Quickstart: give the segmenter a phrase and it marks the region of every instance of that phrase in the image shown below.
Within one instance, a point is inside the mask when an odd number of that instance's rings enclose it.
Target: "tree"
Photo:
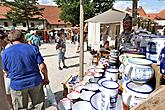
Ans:
[[[55,1],[59,7],[60,7],[62,12],[61,11],[60,18],[66,22],[70,22],[74,25],[78,25],[79,24],[80,8],[80,0],[55,0]],[[115,0],[85,0],[84,7],[84,18],[85,20],[90,18],[96,15],[97,14],[101,13],[106,11],[112,7]]]
[[[26,21],[28,28],[28,32],[30,29],[29,24],[29,20],[33,18],[34,16],[38,15],[42,16],[42,11],[45,9],[41,8],[38,8],[37,5],[37,3],[38,5],[37,0],[14,0],[11,2],[12,1],[2,0],[5,4],[5,5],[11,9],[5,16],[10,20],[12,20],[14,22],[19,23],[23,21],[23,20],[27,20]]]

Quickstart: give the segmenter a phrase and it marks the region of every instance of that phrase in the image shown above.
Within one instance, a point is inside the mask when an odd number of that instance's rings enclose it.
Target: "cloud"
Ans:
[[[40,4],[49,5],[56,5],[54,1],[53,3],[54,0],[38,0],[39,5]]]
[[[128,7],[130,7],[131,9],[132,5],[132,2],[128,1],[127,2],[123,1],[117,1],[119,2],[115,2],[113,7],[119,9],[124,10]]]
[[[164,9],[165,9],[164,5],[165,7],[165,0],[139,0],[138,5],[138,6],[142,6],[146,13],[157,13]],[[118,8],[119,9],[124,10],[128,7],[132,8],[132,1],[119,1],[114,3],[114,8]]]

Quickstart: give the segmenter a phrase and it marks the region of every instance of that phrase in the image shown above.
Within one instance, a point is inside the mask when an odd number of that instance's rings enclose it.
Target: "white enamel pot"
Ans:
[[[105,77],[110,80],[114,81],[118,81],[118,73],[119,73],[118,69],[107,69],[105,73]]]
[[[122,97],[123,103],[130,107],[131,108],[135,106],[145,100],[153,90],[152,87],[146,84],[139,84],[132,82],[127,82],[125,87],[123,89]]]
[[[148,60],[144,59],[134,58],[129,58],[128,61],[128,63],[126,67],[125,66],[124,75],[125,73],[127,77],[128,76],[133,82],[140,83],[145,83],[149,81],[154,75],[154,72],[151,66],[152,62]]]

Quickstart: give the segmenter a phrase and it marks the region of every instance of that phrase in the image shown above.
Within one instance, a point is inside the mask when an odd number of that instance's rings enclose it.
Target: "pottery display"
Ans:
[[[146,57],[144,55],[136,54],[124,53],[126,54],[121,54],[119,57],[119,61],[125,65],[127,65],[129,57],[130,58],[139,58],[144,59]]]
[[[101,99],[102,95],[101,97],[101,92],[96,92],[98,93],[93,94],[90,99],[90,103],[91,103],[93,109],[96,110],[101,110],[101,101],[102,103]]]
[[[130,107],[130,108],[135,106],[136,105],[140,103],[147,98],[152,91],[153,91],[152,87],[146,84],[139,84],[132,82],[127,82],[126,86],[122,88],[124,89],[123,90],[122,97],[123,103]]]
[[[90,78],[89,81],[91,83],[97,83],[100,78],[94,77],[95,78]]]
[[[149,81],[154,75],[154,72],[151,66],[152,62],[146,59],[133,58],[129,58],[128,61],[128,63],[125,68],[124,73],[124,74],[134,82],[141,83],[145,83]]]
[[[80,102],[76,102],[74,105],[73,103],[72,110],[92,110],[92,106],[91,106],[90,102],[84,101],[78,101]]]
[[[84,89],[82,89],[80,94],[80,98],[85,101],[90,101],[91,96],[94,94],[95,94],[95,92],[86,90]]]
[[[80,92],[74,91],[70,92],[68,95],[67,93],[67,98],[71,100],[80,98]]]
[[[116,105],[118,93],[119,84],[113,81],[109,80],[105,80],[101,82],[101,84],[100,89],[102,98],[100,99],[102,100],[101,105],[101,109],[104,110],[108,110],[115,109],[116,107]]]
[[[73,103],[72,103],[70,99],[66,98],[62,98],[64,99],[60,100],[57,106],[59,110],[71,110],[72,108]]]
[[[86,87],[83,85],[79,85],[75,87],[74,90],[75,91],[79,92]]]
[[[84,89],[86,89],[92,91],[97,91],[99,89],[99,85],[96,83],[86,83]]]
[[[118,79],[118,73],[119,73],[118,69],[107,69],[105,73],[105,77],[110,80],[115,81],[119,80]]]
[[[155,63],[160,63],[159,56],[161,52],[162,48],[163,49],[165,45],[165,36],[155,36],[157,37],[152,37],[148,43],[147,45],[146,52],[146,57],[149,61],[150,60]]]

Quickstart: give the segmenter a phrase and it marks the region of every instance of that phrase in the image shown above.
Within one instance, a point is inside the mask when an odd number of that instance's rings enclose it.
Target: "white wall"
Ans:
[[[11,30],[13,26],[13,22],[12,22],[8,20],[0,20],[0,27],[2,27],[6,30]],[[44,26],[43,25],[43,21],[41,20],[34,20],[32,21],[33,20],[29,21],[29,25],[31,28],[31,23],[34,23],[34,28],[43,28]],[[23,28],[23,23],[16,23],[16,25],[15,29],[27,30],[27,23],[25,28],[24,26]],[[7,22],[8,23],[8,27],[6,27],[4,26],[4,22]],[[24,23],[25,23],[25,22],[24,21]]]

